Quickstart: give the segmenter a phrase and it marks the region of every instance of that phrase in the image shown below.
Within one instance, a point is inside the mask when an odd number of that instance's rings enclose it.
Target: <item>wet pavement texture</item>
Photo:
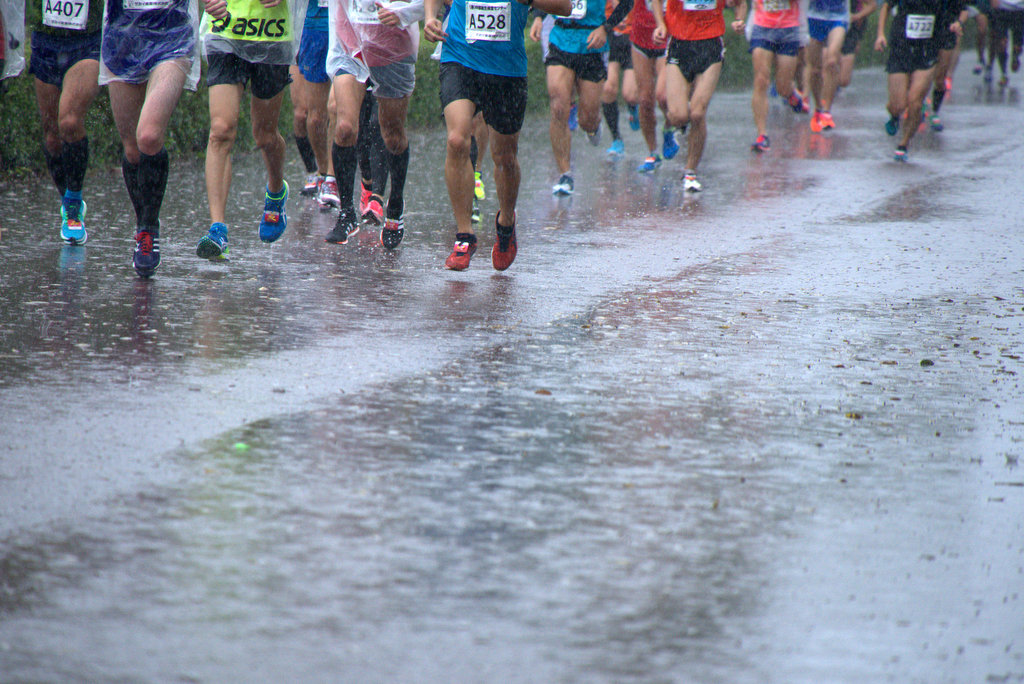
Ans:
[[[0,299],[0,681],[268,681],[1024,682],[1024,507],[1022,366],[1024,294],[1021,110],[1017,90],[983,90],[964,64],[943,114],[947,131],[916,136],[907,166],[891,162],[881,72],[860,72],[833,108],[839,130],[819,136],[776,102],[770,117],[771,152],[752,157],[749,95],[721,93],[712,101],[700,196],[683,196],[678,157],[650,176],[639,175],[640,137],[625,126],[627,156],[612,164],[576,134],[576,195],[556,200],[546,119],[530,119],[523,133],[518,260],[500,275],[488,263],[496,204],[489,181],[479,253],[466,273],[442,269],[454,233],[443,181],[443,132],[414,133],[405,242],[392,254],[369,228],[343,247],[322,242],[334,219],[297,195],[303,172],[289,147],[290,226],[278,244],[264,246],[256,237],[262,169],[258,155],[237,153],[229,213],[232,261],[214,265],[193,255],[207,224],[201,161],[174,160],[163,216],[161,269],[150,282],[131,272],[132,228],[119,173],[94,169],[87,181],[89,244],[75,249],[58,245],[52,189],[4,181]]]

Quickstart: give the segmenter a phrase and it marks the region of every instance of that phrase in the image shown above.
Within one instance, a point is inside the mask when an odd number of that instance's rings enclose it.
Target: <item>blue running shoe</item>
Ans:
[[[680,147],[675,137],[675,129],[671,128],[666,128],[663,133],[663,147],[662,154],[665,160],[674,158],[680,150]]]
[[[203,236],[199,241],[196,252],[198,257],[212,260],[227,259],[229,250],[228,245],[228,227],[223,223],[219,222],[215,222],[210,227],[207,235]]]
[[[896,148],[894,155],[894,161],[904,163],[907,161],[907,148],[901,145]]]
[[[628,121],[631,130],[636,131],[640,130],[640,125],[638,105],[634,104],[632,105],[628,105],[629,116]]]
[[[62,202],[61,209],[61,225],[60,236],[64,243],[72,246],[85,244],[88,238],[87,232],[84,225],[84,219],[87,207],[84,200],[72,200],[65,197]]]
[[[612,143],[606,151],[606,154],[611,157],[618,157],[624,155],[624,142],[620,139],[616,139]]]
[[[266,192],[264,212],[259,227],[259,236],[262,241],[271,243],[277,240],[285,232],[287,225],[287,216],[285,210],[289,190],[287,182],[284,180],[283,195],[276,199],[271,198],[268,188]]]
[[[898,117],[891,116],[885,124],[885,130],[888,135],[894,136],[898,133],[899,129],[900,122]]]
[[[136,245],[133,255],[133,265],[138,275],[143,278],[148,278],[153,275],[160,262],[159,241],[159,225],[152,227],[139,227],[136,234]]]
[[[775,97],[779,95],[775,82],[773,81],[770,85],[768,93],[769,97]]]
[[[570,131],[575,131],[578,127],[577,105],[574,103],[571,107],[568,118],[568,127]]]
[[[656,154],[646,157],[644,161],[637,167],[637,171],[641,173],[647,173],[652,172],[660,166],[662,162],[661,158]]]

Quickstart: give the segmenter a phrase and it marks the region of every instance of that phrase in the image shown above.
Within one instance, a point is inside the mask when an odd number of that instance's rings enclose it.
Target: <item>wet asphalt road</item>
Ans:
[[[174,160],[162,235],[163,264],[152,282],[134,278],[126,197],[118,173],[94,169],[87,182],[90,240],[84,249],[59,246],[50,189],[3,182],[0,293],[0,681],[289,681],[1024,682],[1024,507],[1022,366],[1024,295],[1021,108],[1017,89],[984,91],[963,62],[944,116],[947,131],[917,136],[906,167],[889,161],[881,73],[859,73],[835,108],[838,131],[813,136],[802,118],[773,105],[770,154],[754,158],[747,94],[718,94],[712,103],[700,197],[683,196],[678,158],[650,176],[638,176],[639,134],[626,130],[627,158],[611,164],[576,136],[576,196],[556,201],[546,121],[531,119],[523,135],[518,260],[502,275],[488,265],[494,200],[486,201],[481,251],[464,274],[442,269],[453,235],[442,174],[443,133],[414,134],[406,241],[392,255],[367,231],[344,247],[322,242],[334,219],[293,194],[288,233],[271,247],[256,238],[261,165],[256,155],[238,154],[230,208],[232,261],[213,265],[193,256],[206,222],[201,162]],[[289,177],[295,188],[303,176],[292,153]]]

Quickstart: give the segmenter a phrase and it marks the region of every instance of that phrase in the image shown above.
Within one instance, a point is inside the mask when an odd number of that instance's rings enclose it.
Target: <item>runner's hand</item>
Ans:
[[[444,32],[442,22],[436,18],[431,18],[426,20],[424,27],[424,34],[426,38],[432,42],[443,42],[448,35]]]
[[[226,0],[204,0],[204,9],[209,15],[215,19],[224,19],[228,14]]]
[[[530,39],[535,42],[539,42],[541,37],[543,20],[539,17],[536,16],[530,27],[529,34]]]
[[[607,33],[605,27],[602,25],[592,31],[588,36],[586,47],[591,50],[598,49],[604,46],[607,40]]]
[[[401,23],[398,15],[378,2],[376,5],[378,9],[378,18],[382,25],[391,26],[400,26]]]
[[[876,51],[881,52],[885,50],[887,46],[887,39],[883,36],[878,36],[875,41],[874,48]]]
[[[660,44],[666,41],[667,35],[667,28],[663,23],[655,28],[652,34],[652,38],[654,42]]]
[[[732,29],[736,33],[743,33],[745,28],[745,21],[741,19],[735,19],[731,24]]]

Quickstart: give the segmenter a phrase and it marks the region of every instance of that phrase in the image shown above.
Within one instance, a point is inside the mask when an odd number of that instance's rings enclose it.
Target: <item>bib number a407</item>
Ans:
[[[87,24],[89,7],[86,0],[42,0],[43,18],[44,25],[56,28],[83,30]]]

